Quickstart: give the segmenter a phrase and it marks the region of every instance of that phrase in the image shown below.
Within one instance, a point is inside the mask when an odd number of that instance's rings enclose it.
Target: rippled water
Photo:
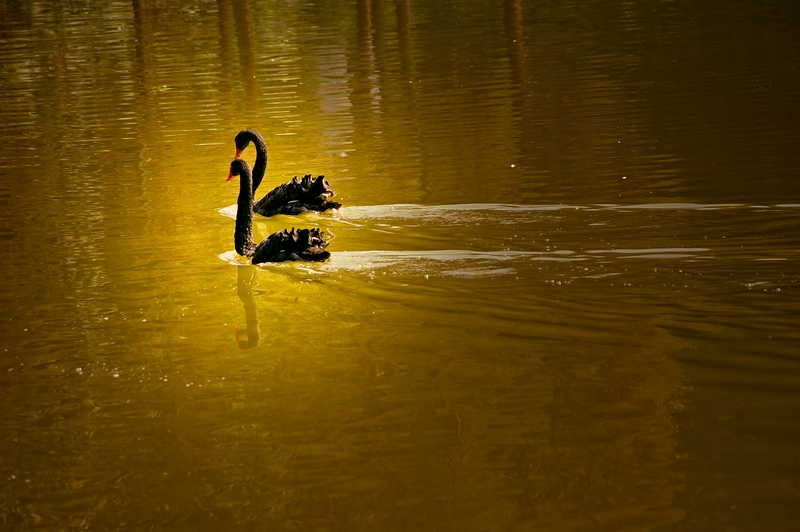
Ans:
[[[792,2],[533,3],[522,0],[459,2],[365,0],[304,3],[227,0],[196,2],[5,2],[0,5],[0,520],[7,529],[614,530],[795,530],[799,524],[800,340],[800,126],[800,8]],[[249,265],[232,250],[237,185],[225,182],[236,132],[247,126],[260,130],[271,150],[262,192],[296,175],[325,174],[344,206],[339,211],[255,219],[256,240],[287,227],[321,226],[330,239],[328,263]]]

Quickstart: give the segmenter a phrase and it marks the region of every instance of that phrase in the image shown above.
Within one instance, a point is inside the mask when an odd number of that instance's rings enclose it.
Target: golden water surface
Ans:
[[[762,2],[450,0],[186,1],[3,0],[0,4],[0,527],[7,529],[168,530],[798,530],[800,517],[800,3],[780,0]],[[260,193],[296,175],[325,174],[344,207],[332,212],[255,219],[256,240],[282,228],[320,226],[330,239],[328,263],[248,266],[232,250],[237,184],[225,182],[238,130],[259,129],[269,146],[269,165]]]

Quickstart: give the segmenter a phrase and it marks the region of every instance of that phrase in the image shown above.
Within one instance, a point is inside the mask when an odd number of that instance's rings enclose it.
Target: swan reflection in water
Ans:
[[[237,294],[242,302],[245,311],[246,327],[243,331],[238,325],[234,325],[235,329],[235,338],[240,349],[249,349],[260,345],[261,335],[258,320],[258,311],[253,297],[252,288],[257,276],[257,267],[250,265],[237,267]]]

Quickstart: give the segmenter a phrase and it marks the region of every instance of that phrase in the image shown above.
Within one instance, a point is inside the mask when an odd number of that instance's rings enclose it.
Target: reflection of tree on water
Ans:
[[[237,294],[242,302],[245,311],[246,329],[242,330],[238,325],[235,325],[235,338],[240,349],[246,349],[259,346],[261,337],[258,321],[258,314],[257,309],[252,292],[252,288],[257,276],[257,268],[254,266],[242,266],[237,268]],[[248,338],[245,340],[241,339],[244,335]]]
[[[231,92],[234,88],[232,83],[234,71],[238,66],[242,84],[245,89],[245,96],[239,103],[247,102],[249,112],[258,109],[258,100],[256,72],[255,38],[251,18],[249,0],[218,0],[219,48],[219,61],[221,74],[218,79],[224,91]],[[238,61],[235,57],[234,51],[238,46]]]

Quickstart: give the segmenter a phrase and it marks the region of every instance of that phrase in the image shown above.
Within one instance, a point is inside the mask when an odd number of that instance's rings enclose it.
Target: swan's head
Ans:
[[[247,128],[241,131],[236,135],[235,140],[235,144],[236,152],[235,157],[236,159],[240,158],[241,154],[247,147],[251,141],[254,141],[260,138],[260,135],[255,130]]]
[[[231,162],[230,167],[229,173],[226,179],[226,183],[230,181],[235,177],[243,174],[250,175],[251,171],[249,166],[247,162],[241,159],[236,159]]]

